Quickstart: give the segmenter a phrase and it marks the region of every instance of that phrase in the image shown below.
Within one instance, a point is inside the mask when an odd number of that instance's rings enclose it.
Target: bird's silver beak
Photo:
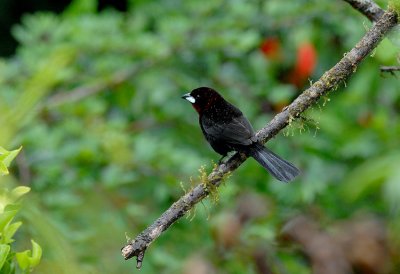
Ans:
[[[182,98],[188,101],[193,104],[196,101],[194,97],[189,94],[191,93],[187,93],[183,95],[182,94]]]

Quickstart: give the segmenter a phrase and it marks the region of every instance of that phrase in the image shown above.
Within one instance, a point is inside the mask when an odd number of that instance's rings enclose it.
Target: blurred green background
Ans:
[[[344,1],[316,0],[277,1],[169,0],[152,1],[130,0],[122,10],[100,6],[96,0],[75,0],[55,13],[42,11],[23,15],[21,23],[12,27],[11,32],[18,44],[15,53],[0,60],[0,145],[8,149],[23,148],[11,169],[12,176],[0,177],[1,203],[8,199],[4,189],[24,185],[32,187],[17,218],[25,223],[16,236],[15,249],[30,248],[30,239],[34,238],[43,248],[43,259],[33,273],[135,273],[135,261],[123,261],[119,248],[150,224],[176,200],[198,182],[199,168],[204,164],[208,171],[219,158],[203,139],[195,111],[179,96],[198,86],[212,86],[243,111],[256,129],[263,127],[271,118],[350,50],[372,24]],[[205,201],[161,236],[147,251],[141,273],[311,273],[322,260],[312,254],[319,248],[309,245],[323,236],[339,247],[340,253],[357,273],[399,273],[400,269],[400,86],[397,77],[379,72],[379,65],[396,65],[400,47],[396,33],[386,40],[365,60],[345,86],[337,89],[306,113],[304,121],[295,122],[267,145],[303,170],[301,176],[290,185],[273,180],[252,158],[244,163],[219,190],[218,196]],[[299,215],[313,233],[307,237],[295,229]],[[386,7],[388,1],[379,1],[380,7]],[[329,244],[320,248],[330,250]]]

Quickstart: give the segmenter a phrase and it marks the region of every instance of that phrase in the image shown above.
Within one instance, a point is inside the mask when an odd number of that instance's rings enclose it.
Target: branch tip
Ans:
[[[127,260],[134,256],[133,253],[134,255],[134,249],[132,244],[129,244],[125,246],[121,249],[121,252],[125,260]]]

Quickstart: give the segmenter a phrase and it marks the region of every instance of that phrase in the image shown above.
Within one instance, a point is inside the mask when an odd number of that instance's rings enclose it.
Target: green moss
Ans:
[[[388,3],[388,7],[389,9],[394,11],[396,12],[398,16],[398,20],[400,21],[400,0],[390,0]]]
[[[219,200],[218,186],[216,185],[208,179],[208,174],[206,170],[204,165],[199,168],[199,174],[200,172],[199,178],[200,182],[201,182],[207,191],[208,191],[212,201],[216,204]],[[223,184],[231,175],[231,172],[227,172],[220,177],[216,177],[212,179],[220,179],[221,183],[219,184]],[[216,167],[214,163],[214,171]]]
[[[314,120],[314,119],[307,117],[304,115],[300,115],[299,117],[291,121],[291,123],[286,128],[284,132],[284,136],[293,136],[298,132],[301,134],[305,132],[311,132],[310,128],[311,129],[314,129],[314,136],[319,128],[318,123],[319,125],[319,122]],[[318,105],[321,109],[320,105],[318,103]]]

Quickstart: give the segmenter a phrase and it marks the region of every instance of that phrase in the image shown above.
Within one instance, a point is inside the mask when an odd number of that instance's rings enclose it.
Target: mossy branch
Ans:
[[[354,8],[366,16],[370,21],[374,22],[378,21],[380,17],[384,14],[384,10],[379,7],[374,1],[370,0],[343,0],[348,3]]]
[[[342,83],[352,75],[363,59],[370,54],[383,38],[397,23],[397,13],[391,10],[387,10],[380,18],[354,47],[332,68],[328,71],[316,82],[299,96],[287,107],[283,111],[279,113],[263,128],[257,132],[257,137],[263,144],[269,140],[289,124],[290,119],[300,117],[301,113],[308,109],[311,106],[317,103],[320,98]],[[152,224],[122,248],[122,254],[125,260],[137,256],[137,268],[141,267],[145,252],[149,245],[159,237],[164,231],[195,206],[199,202],[210,194],[210,183],[216,188],[222,183],[222,179],[239,167],[246,160],[246,156],[239,153],[232,155],[224,164],[217,165],[207,177],[207,184],[201,183],[188,192],[177,201]]]

